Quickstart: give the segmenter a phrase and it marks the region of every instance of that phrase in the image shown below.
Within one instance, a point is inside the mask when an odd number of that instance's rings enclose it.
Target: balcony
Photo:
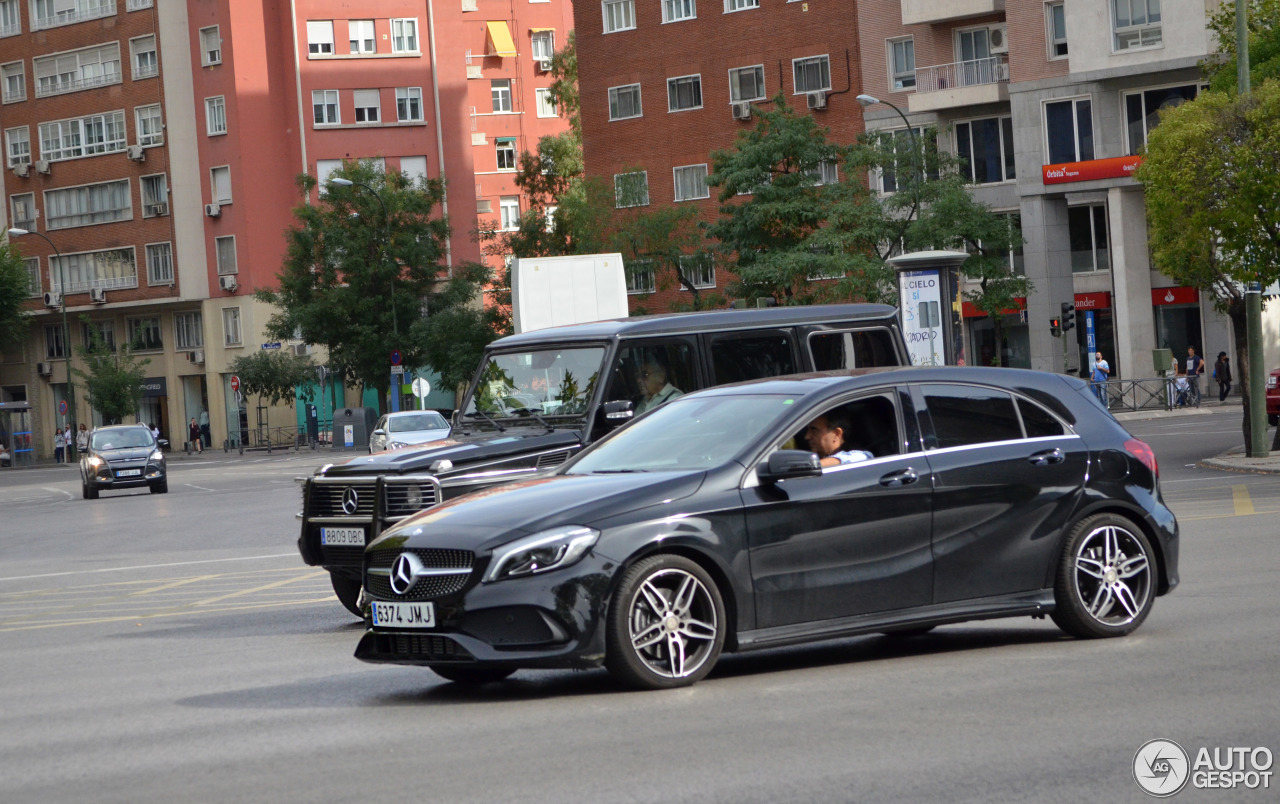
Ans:
[[[41,98],[121,83],[120,62],[105,62],[101,65],[105,70],[97,74],[74,78],[65,78],[61,76],[52,76],[40,78],[36,88],[36,97]]]
[[[15,22],[8,25],[0,24],[0,38],[14,36],[18,35],[22,32],[20,23]]]
[[[913,113],[933,111],[1008,101],[1009,70],[1006,58],[1002,55],[916,69],[916,91],[909,98],[909,110]]]
[[[1003,14],[1005,10],[1005,0],[901,0],[903,25],[931,24],[948,22],[967,18],[997,14]]]
[[[116,5],[115,0],[78,0],[75,9],[46,16],[32,15],[32,30],[43,30],[99,18],[112,16],[116,16]]]

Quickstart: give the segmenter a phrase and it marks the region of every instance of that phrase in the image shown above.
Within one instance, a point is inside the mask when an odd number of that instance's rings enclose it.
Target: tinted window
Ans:
[[[901,444],[896,407],[889,396],[877,395],[842,404],[824,413],[828,427],[839,425],[844,432],[844,438],[840,450],[860,450],[869,452],[877,458],[901,453]],[[794,439],[793,448],[808,449],[804,429]],[[805,422],[806,429],[810,422]]]
[[[1038,405],[1023,399],[1018,399],[1017,402],[1027,437],[1031,438],[1063,435],[1065,430],[1061,423],[1046,410]]]
[[[894,340],[889,330],[877,329],[864,331],[842,332],[823,332],[811,334],[808,342],[815,369],[821,371],[899,365],[900,361],[894,346]]]
[[[632,400],[638,410],[645,399],[660,398],[664,401],[697,389],[694,348],[689,341],[636,344],[624,342],[620,347],[606,396],[606,401]]]
[[[935,435],[935,442],[930,446],[938,449],[998,441],[1022,439],[1023,435],[1012,397],[1008,393],[994,389],[957,385],[927,385],[922,388]]]
[[[712,343],[711,354],[716,384],[726,384],[794,373],[798,370],[795,364],[790,337],[781,333],[720,338]]]

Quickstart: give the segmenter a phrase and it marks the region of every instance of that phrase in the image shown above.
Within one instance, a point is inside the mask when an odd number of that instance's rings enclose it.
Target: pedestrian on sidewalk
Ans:
[[[1213,377],[1219,386],[1219,398],[1220,402],[1224,402],[1230,392],[1232,385],[1232,376],[1229,358],[1226,352],[1222,350],[1219,354],[1213,370]]]
[[[64,462],[65,453],[67,442],[67,438],[63,429],[60,427],[56,429],[55,438],[55,462],[59,464]]]
[[[1095,393],[1104,407],[1108,407],[1107,393],[1105,384],[1109,378],[1110,368],[1101,351],[1095,353],[1095,364],[1091,376],[1091,380],[1094,386]]]
[[[1189,347],[1186,363],[1186,375],[1195,407],[1199,407],[1202,399],[1199,381],[1205,365],[1204,359],[1197,354],[1195,347]]]
[[[88,451],[89,443],[89,433],[85,423],[81,423],[76,434],[75,442],[77,452],[83,454]]]
[[[197,453],[202,453],[202,444],[201,429],[197,422],[195,417],[192,417],[189,426],[189,441],[195,448]]]

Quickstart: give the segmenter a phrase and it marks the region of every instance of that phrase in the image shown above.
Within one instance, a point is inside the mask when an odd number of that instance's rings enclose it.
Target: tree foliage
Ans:
[[[310,391],[310,383],[316,379],[315,367],[311,360],[282,350],[261,350],[236,357],[230,366],[230,372],[239,377],[242,393],[257,395],[261,402],[274,405],[284,402],[292,406],[296,397],[296,390],[300,387]]]
[[[1280,178],[1276,170],[1276,154],[1280,152],[1280,80],[1271,79],[1244,97],[1213,91],[1201,93],[1197,99],[1163,112],[1158,126],[1149,133],[1145,158],[1135,174],[1145,187],[1149,238],[1156,267],[1176,282],[1205,290],[1232,322],[1242,387],[1248,388],[1248,358],[1244,292],[1246,283],[1256,281],[1266,286],[1280,279]],[[1250,446],[1249,397],[1245,396],[1244,443]]]
[[[109,348],[98,329],[86,315],[82,319],[89,340],[87,344],[75,346],[75,351],[81,358],[84,368],[73,368],[72,373],[84,382],[91,407],[103,417],[104,421],[115,422],[138,411],[143,395],[142,383],[145,377],[145,367],[152,361],[135,357],[127,345],[115,350]]]
[[[389,354],[399,348],[406,366],[430,365],[429,354],[440,354],[439,345],[410,334],[416,332],[443,338],[438,329],[417,326],[427,314],[444,315],[460,296],[451,286],[444,263],[450,228],[440,209],[445,187],[440,179],[419,179],[416,183],[403,173],[382,171],[367,163],[348,162],[331,176],[317,202],[302,204],[294,209],[295,224],[286,232],[287,252],[279,277],[279,289],[260,291],[256,297],[279,308],[265,327],[270,337],[284,340],[298,334],[306,341],[328,347],[331,371],[343,380],[353,379],[378,390],[382,400],[390,386]],[[484,268],[456,267],[455,280],[476,281],[487,274]],[[304,201],[317,186],[316,178],[304,174],[297,179]],[[333,177],[353,181],[349,188],[333,183]],[[480,319],[485,313],[475,308],[470,314]],[[472,298],[481,291],[477,283]]]
[[[420,345],[426,362],[439,374],[442,388],[453,389],[469,381],[480,361],[485,347],[497,335],[510,332],[510,298],[490,299],[488,304],[482,303],[481,289],[490,283],[491,273],[487,267],[469,263],[456,270],[453,277],[441,283],[430,301],[427,315],[414,323],[410,335],[413,342]]]
[[[0,243],[0,353],[25,343],[30,331],[28,317],[23,306],[30,296],[30,279],[21,255],[10,242]]]
[[[1251,86],[1259,86],[1267,80],[1280,78],[1280,0],[1250,0],[1248,11],[1248,50]],[[1236,6],[1235,2],[1224,2],[1211,17],[1209,26],[1220,45],[1220,51],[1201,65],[1212,90],[1234,94],[1237,89]]]

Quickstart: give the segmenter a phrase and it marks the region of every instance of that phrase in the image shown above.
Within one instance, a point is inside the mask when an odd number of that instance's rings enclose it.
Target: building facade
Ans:
[[[446,179],[450,265],[484,259],[475,232],[514,224],[522,203],[513,181],[517,154],[567,126],[546,100],[550,56],[573,28],[569,0],[512,4],[467,0],[442,8],[421,0],[376,0],[358,6],[338,0],[185,0],[0,0],[0,127],[5,143],[3,226],[31,231],[14,240],[26,258],[31,277],[32,338],[23,352],[0,356],[0,403],[25,404],[36,455],[51,455],[54,428],[72,423],[64,407],[74,346],[88,342],[87,325],[98,329],[109,346],[128,344],[148,363],[139,420],[155,423],[174,444],[185,442],[188,420],[207,421],[213,444],[236,438],[245,425],[293,426],[298,415],[289,409],[250,412],[232,389],[228,367],[237,356],[265,347],[312,351],[301,342],[265,343],[264,327],[273,309],[254,300],[254,290],[275,286],[294,207],[303,201],[294,180],[303,171],[323,179],[346,160],[369,159],[389,170]],[[101,423],[74,376],[78,420]],[[62,334],[64,314],[70,322],[70,344]]]

